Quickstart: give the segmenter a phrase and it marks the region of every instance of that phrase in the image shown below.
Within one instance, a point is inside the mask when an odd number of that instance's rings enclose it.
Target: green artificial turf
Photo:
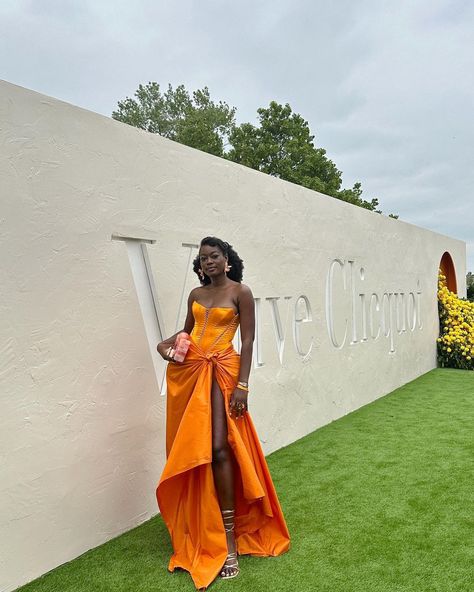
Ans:
[[[363,592],[472,592],[474,588],[474,474],[474,373],[462,370],[435,369],[384,397],[324,427],[267,457],[292,538],[292,548],[287,554],[276,558],[240,557],[241,575],[229,581],[216,580],[209,589],[214,591]],[[192,591],[194,587],[188,574],[180,571],[171,574],[166,571],[171,547],[166,529],[159,516],[146,523],[60,567],[39,579],[19,589],[23,592],[129,592]]]

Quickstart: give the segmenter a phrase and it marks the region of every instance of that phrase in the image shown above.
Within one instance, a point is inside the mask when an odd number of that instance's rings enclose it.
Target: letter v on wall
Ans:
[[[144,324],[145,331],[158,385],[162,396],[166,394],[166,382],[165,377],[166,363],[157,352],[156,348],[157,344],[171,334],[166,331],[151,267],[147,249],[147,244],[155,244],[154,240],[126,236],[112,235],[112,239],[125,242],[133,279]],[[186,282],[192,266],[192,250],[199,248],[196,244],[183,243],[182,246],[189,249],[189,252],[184,279],[182,286],[182,291],[176,316],[175,333],[179,327],[179,323],[185,299]]]
[[[284,325],[282,325],[280,314],[277,301],[281,298],[279,297],[269,297],[265,299],[270,302],[272,314],[272,318],[279,360],[281,365],[283,362],[283,357],[286,334],[286,329],[288,324],[289,306],[289,302],[292,298],[292,296],[285,296],[284,298],[287,302],[286,316]]]

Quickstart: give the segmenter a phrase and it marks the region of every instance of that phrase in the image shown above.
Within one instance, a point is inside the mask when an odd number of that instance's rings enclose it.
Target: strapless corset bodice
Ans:
[[[195,322],[191,335],[192,341],[204,351],[216,351],[225,349],[229,347],[231,343],[239,324],[239,315],[235,312],[233,308],[219,307],[206,307],[195,301],[192,303],[192,310]]]

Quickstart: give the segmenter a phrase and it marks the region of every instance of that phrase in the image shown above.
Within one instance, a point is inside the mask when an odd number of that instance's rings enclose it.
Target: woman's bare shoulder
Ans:
[[[239,300],[246,299],[253,299],[253,295],[251,290],[250,287],[245,284],[241,283],[237,283],[237,285],[235,288],[235,294]]]
[[[190,291],[188,298],[188,300],[191,304],[194,301],[199,299],[200,295],[202,295],[205,287],[199,286],[194,288]]]

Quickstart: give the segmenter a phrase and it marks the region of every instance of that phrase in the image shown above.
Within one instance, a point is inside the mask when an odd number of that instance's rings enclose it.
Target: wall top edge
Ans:
[[[85,116],[99,119],[103,124],[113,126],[120,126],[123,132],[136,137],[146,137],[148,141],[164,144],[169,143],[176,150],[186,154],[199,154],[200,159],[208,159],[214,164],[231,168],[237,167],[248,175],[257,175],[277,184],[284,184],[304,194],[338,207],[347,208],[354,208],[353,212],[361,216],[379,216],[390,224],[401,224],[456,242],[466,250],[466,241],[399,219],[391,218],[386,215],[377,213],[343,201],[285,180],[279,179],[237,163],[232,162],[163,137],[120,122],[110,117],[73,104],[65,101],[2,79],[0,79],[1,96],[5,97],[13,92],[28,95],[40,102],[46,101],[71,110],[80,110]],[[154,243],[157,236],[151,236],[136,237],[138,241]],[[129,237],[128,229],[120,230],[116,238],[123,235]]]

